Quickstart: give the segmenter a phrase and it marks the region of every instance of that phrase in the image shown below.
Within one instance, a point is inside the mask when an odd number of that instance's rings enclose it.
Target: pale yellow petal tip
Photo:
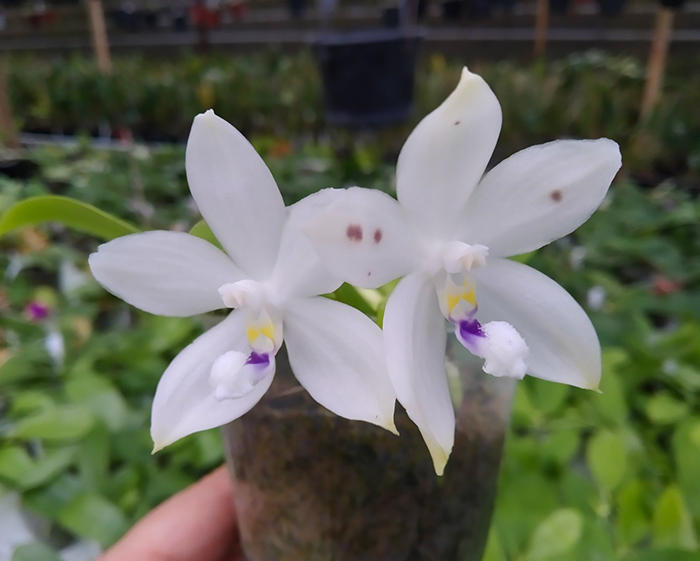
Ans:
[[[431,452],[433,462],[435,471],[437,476],[442,476],[444,472],[446,466],[451,452],[447,452],[439,446],[437,449],[432,449]]]
[[[461,74],[460,81],[458,85],[458,90],[462,86],[466,85],[470,82],[477,80],[481,80],[481,77],[479,75],[472,72],[465,66],[464,66]]]
[[[393,418],[384,423],[382,426],[384,428],[388,431],[397,436],[401,436],[397,428],[393,419]]]
[[[594,392],[599,394],[603,394],[604,393],[600,390],[599,386],[596,386],[589,389]]]
[[[153,449],[151,453],[153,455],[165,448],[169,444],[165,443],[160,443],[153,439],[154,445]]]

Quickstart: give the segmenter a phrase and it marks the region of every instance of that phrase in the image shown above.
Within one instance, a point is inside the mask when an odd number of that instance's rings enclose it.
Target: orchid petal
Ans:
[[[210,382],[210,374],[215,361],[221,356],[231,351],[245,351],[247,343],[245,325],[245,314],[241,311],[233,311],[226,319],[202,335],[178,354],[166,370],[158,385],[153,403],[151,433],[156,451],[190,434],[223,425],[240,417],[252,408],[262,397],[272,382],[274,375],[270,374],[256,385],[249,393],[240,398],[217,400]]]
[[[388,300],[383,322],[385,347],[390,377],[398,399],[419,429],[431,454],[436,472],[441,475],[451,452],[454,441],[455,415],[450,396],[445,368],[446,332],[445,321],[440,311],[435,289],[424,274],[414,273],[401,280]]]
[[[586,221],[600,204],[621,165],[621,158],[618,144],[608,139],[592,140],[561,140],[528,148],[515,154],[498,165],[485,176],[468,202],[459,238],[470,243],[477,242],[488,246],[491,255],[508,256],[532,251],[570,233]]]
[[[217,290],[222,284],[239,280],[243,274],[227,255],[205,240],[185,233],[164,231],[152,231],[124,236],[99,246],[98,251],[90,256],[89,263],[95,279],[110,292],[139,309],[162,316],[190,316],[225,307]]]
[[[458,86],[440,106],[421,121],[408,138],[399,156],[397,168],[397,193],[399,201],[421,225],[424,232],[440,237],[451,234],[457,222],[460,210],[479,181],[491,157],[500,132],[502,117],[500,105],[493,92],[481,77],[471,73],[465,68]]]
[[[416,268],[420,262],[420,254],[416,238],[404,216],[401,206],[387,194],[380,191],[355,187],[345,190],[334,190],[328,195],[334,199],[305,229],[328,270],[345,282],[364,288],[376,288]]]
[[[366,316],[350,306],[324,298],[309,298],[291,303],[286,309],[285,324],[285,340],[292,370],[300,383],[317,402],[339,416],[352,420],[362,420],[379,426],[396,433],[393,417],[394,413],[395,397],[387,372],[381,329]]]
[[[476,295],[478,303],[478,317],[483,323],[491,321],[504,321],[510,323],[522,337],[529,348],[529,352],[525,360],[528,375],[587,389],[597,389],[601,378],[601,359],[599,342],[593,325],[581,306],[556,282],[531,267],[505,259],[490,259],[486,267],[471,271],[476,283]]]
[[[187,144],[186,157],[186,170],[191,193],[203,217],[225,250],[238,265],[251,277],[259,280],[267,277],[273,268],[278,252],[282,230],[286,216],[283,201],[272,174],[253,147],[238,130],[210,110],[195,117]]]
[[[289,214],[283,233],[279,256],[271,277],[271,282],[280,298],[284,300],[294,297],[309,297],[334,292],[343,282],[331,275],[323,264],[319,255],[304,230],[308,223],[313,220],[331,203],[337,199],[333,195],[335,190],[327,189],[308,196],[287,209]]]

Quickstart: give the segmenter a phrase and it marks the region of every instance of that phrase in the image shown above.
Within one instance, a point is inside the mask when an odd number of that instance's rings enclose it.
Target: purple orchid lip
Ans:
[[[464,319],[459,322],[459,335],[458,337],[468,349],[471,345],[475,345],[479,339],[484,339],[486,335],[483,328],[477,319]]]
[[[265,353],[259,353],[252,351],[245,364],[258,365],[269,365],[270,361],[269,354]]]
[[[463,339],[467,339],[475,337],[485,338],[485,334],[482,326],[478,320],[474,319],[464,319],[459,322],[459,326],[460,334]]]

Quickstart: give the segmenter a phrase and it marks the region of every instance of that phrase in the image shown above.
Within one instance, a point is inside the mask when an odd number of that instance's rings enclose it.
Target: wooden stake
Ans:
[[[4,58],[0,58],[0,139],[8,148],[19,148],[20,145],[14,121],[8,92]]]
[[[90,27],[94,51],[96,56],[98,67],[101,72],[107,74],[111,73],[112,66],[104,16],[104,12],[101,0],[88,0]]]
[[[535,39],[534,52],[536,56],[541,56],[545,54],[547,45],[550,14],[549,5],[549,0],[537,0],[536,7],[536,18]]]
[[[647,68],[645,86],[641,110],[642,117],[648,115],[658,101],[662,88],[669,45],[672,32],[675,14],[673,10],[663,7],[657,12],[656,23]]]

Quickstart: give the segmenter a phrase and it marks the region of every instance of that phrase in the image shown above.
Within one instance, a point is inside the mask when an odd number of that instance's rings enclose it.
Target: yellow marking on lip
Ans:
[[[256,340],[262,335],[273,341],[274,339],[274,326],[272,322],[261,325],[257,325],[249,326],[246,329],[247,336],[250,344]]]
[[[474,288],[468,290],[464,290],[456,293],[447,295],[447,304],[450,314],[459,303],[460,301],[464,300],[473,306],[476,306],[476,301]]]

